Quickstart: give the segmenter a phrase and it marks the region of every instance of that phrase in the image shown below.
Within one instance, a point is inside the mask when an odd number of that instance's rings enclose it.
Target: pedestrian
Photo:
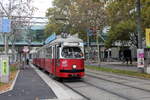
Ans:
[[[132,56],[130,48],[129,50],[128,48],[129,52],[128,50],[129,54],[129,59],[131,65],[132,63]]]
[[[122,61],[123,64],[125,62],[124,53],[123,49],[120,49],[119,52],[119,60]]]
[[[29,65],[29,59],[27,57],[26,62],[26,64]]]
[[[132,60],[131,51],[129,48],[126,48],[123,52],[126,63],[128,64],[129,60],[131,65],[132,64]]]
[[[104,52],[104,61],[108,62],[107,61],[108,55],[108,51],[106,49]]]
[[[120,48],[119,53],[119,58],[120,62],[122,59],[123,53],[122,55],[122,50]]]

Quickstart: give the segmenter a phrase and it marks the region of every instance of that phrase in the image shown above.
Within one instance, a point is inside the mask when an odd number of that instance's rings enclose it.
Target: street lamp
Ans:
[[[97,30],[96,32],[96,36],[97,48],[98,52],[96,53],[98,53],[97,57],[98,63],[99,68],[100,66],[101,60],[100,62],[101,58],[100,60],[100,49],[99,38],[100,30]]]
[[[140,0],[136,0],[136,5],[137,19],[137,26],[138,40],[138,48],[141,49],[142,49],[142,37],[141,24],[141,7]]]
[[[144,50],[142,48],[142,35],[141,22],[141,7],[140,0],[136,0],[136,10],[137,16],[136,17],[137,23],[137,27],[138,41],[137,57],[137,61],[138,65],[137,63],[138,71],[144,73],[144,56],[140,56],[143,55],[144,55]]]

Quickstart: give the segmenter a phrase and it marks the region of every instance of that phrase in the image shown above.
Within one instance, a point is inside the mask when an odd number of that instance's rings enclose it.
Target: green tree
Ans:
[[[46,16],[50,17],[49,18],[49,24],[47,25],[46,32],[49,32],[46,34],[49,34],[54,31],[59,33],[63,30],[65,30],[71,34],[79,33],[79,37],[80,35],[85,41],[86,37],[85,36],[87,31],[89,28],[93,28],[102,29],[105,25],[106,20],[106,16],[104,6],[104,2],[98,1],[100,2],[89,0],[54,0],[54,7],[47,10]]]
[[[64,28],[69,25],[69,21],[68,23],[69,17],[69,9],[71,1],[72,0],[62,0],[64,1],[60,0],[54,0],[53,3],[54,8],[53,6],[53,8],[49,8],[46,13],[46,16],[49,17],[49,23],[46,27],[45,32],[46,32],[46,36],[53,33],[53,32],[57,32],[55,33],[60,34],[63,30],[64,32]]]
[[[136,16],[135,5],[135,1],[133,0],[112,0],[108,2],[107,3],[107,8],[108,22],[110,27],[111,25],[111,28],[108,35],[109,38],[108,39],[106,42],[106,46],[109,47],[114,43],[118,41],[123,45],[127,43],[130,43],[136,46],[137,46],[137,40],[136,23]],[[148,13],[150,10],[150,5],[149,0],[141,0],[141,10],[142,24],[142,28],[143,34],[145,29],[145,28],[150,26],[149,20],[150,18],[150,13]],[[144,37],[144,34],[143,35]]]

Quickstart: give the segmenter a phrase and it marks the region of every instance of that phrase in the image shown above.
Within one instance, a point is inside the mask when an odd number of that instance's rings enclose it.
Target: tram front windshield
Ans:
[[[83,54],[80,48],[78,47],[63,47],[62,52],[63,53],[61,53],[63,58],[82,58],[83,56]]]

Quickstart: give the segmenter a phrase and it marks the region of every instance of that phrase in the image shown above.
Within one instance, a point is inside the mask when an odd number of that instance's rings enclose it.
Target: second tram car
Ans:
[[[84,48],[83,41],[80,39],[75,35],[71,36],[68,36],[64,37],[60,36],[56,36],[56,38],[52,41],[41,48],[39,49],[38,50],[33,59],[33,64],[34,64],[39,67],[45,70],[51,74],[57,77],[62,78],[69,78],[73,77],[82,78],[84,75]]]

